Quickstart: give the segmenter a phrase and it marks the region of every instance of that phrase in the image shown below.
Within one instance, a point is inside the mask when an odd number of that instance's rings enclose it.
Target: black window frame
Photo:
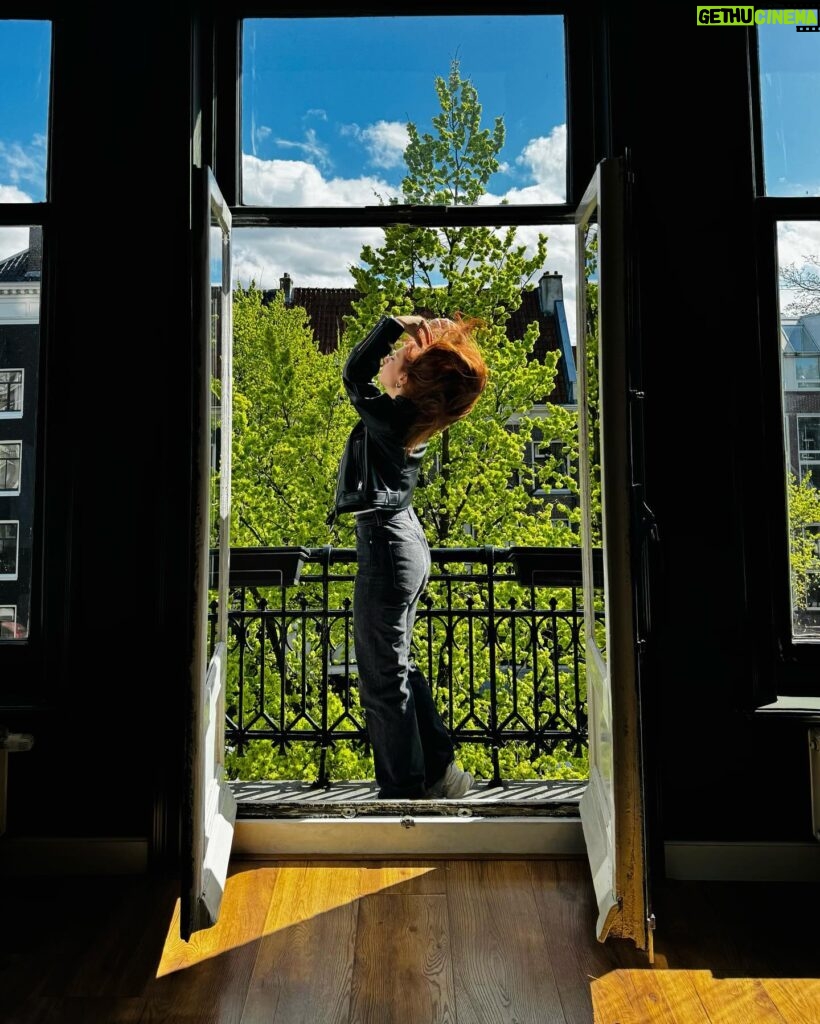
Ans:
[[[392,5],[390,16],[444,16],[460,14],[557,15],[564,17],[567,109],[567,200],[562,204],[455,207],[393,205],[381,207],[271,207],[242,205],[238,200],[241,178],[241,57],[243,20],[255,18],[385,17],[384,5],[362,2],[343,12],[328,3],[218,5],[218,12],[230,7],[230,14],[215,14],[212,38],[208,31],[202,32],[202,68],[208,68],[213,53],[214,76],[211,109],[202,111],[202,162],[213,167],[220,189],[230,207],[234,229],[253,227],[377,227],[397,223],[428,227],[452,225],[573,225],[576,207],[600,158],[610,155],[606,68],[596,44],[603,40],[602,13],[567,3],[543,3],[534,10],[529,3],[433,3],[421,0],[414,4]],[[593,110],[596,95],[604,109]]]
[[[46,195],[43,201],[31,203],[0,203],[0,227],[38,227],[42,229],[43,251],[40,283],[38,372],[33,454],[34,464],[30,603],[26,636],[0,637],[0,709],[9,708],[16,712],[41,709],[50,705],[59,680],[49,674],[51,656],[48,649],[55,644],[59,614],[49,618],[49,585],[64,586],[58,580],[66,562],[46,553],[49,532],[46,494],[51,492],[55,521],[66,522],[65,507],[57,509],[65,489],[53,471],[46,487],[47,371],[51,353],[53,333],[50,326],[54,319],[54,268],[52,242],[56,205],[54,200],[55,132],[55,105],[59,92],[58,41],[61,10],[56,2],[27,2],[7,4],[0,21],[42,21],[50,23],[49,92],[46,131]],[[65,593],[61,590],[55,604],[65,604]],[[48,566],[53,570],[49,579]]]
[[[233,228],[318,228],[380,227],[397,223],[430,228],[460,225],[575,226],[577,209],[600,160],[613,155],[608,52],[609,16],[602,6],[544,2],[536,6],[516,0],[511,3],[476,1],[465,3],[419,1],[391,6],[390,16],[506,15],[561,16],[564,22],[564,50],[566,69],[567,165],[566,200],[563,204],[461,206],[271,207],[242,205],[238,200],[241,179],[242,21],[253,18],[385,17],[384,5],[359,2],[342,13],[332,4],[317,2],[297,4],[220,3],[211,17],[198,19],[196,36],[198,40],[195,82],[204,101],[199,112],[200,129],[194,154],[194,164],[213,167],[217,183],[230,208]]]
[[[755,26],[747,30],[748,81],[754,186],[753,226],[757,271],[758,322],[757,357],[741,385],[759,406],[760,419],[757,450],[750,454],[749,468],[758,482],[757,488],[750,487],[745,498],[747,510],[745,556],[749,610],[750,643],[757,647],[760,669],[752,684],[751,700],[753,709],[768,712],[782,708],[787,715],[815,714],[820,706],[820,642],[793,638],[787,492],[788,453],[784,435],[785,414],[782,387],[778,259],[778,224],[789,221],[820,222],[820,197],[779,197],[766,195],[758,34]],[[779,481],[773,486],[763,481]]]

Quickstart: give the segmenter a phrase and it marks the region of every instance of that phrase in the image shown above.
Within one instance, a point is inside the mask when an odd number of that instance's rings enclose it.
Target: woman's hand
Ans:
[[[417,315],[408,315],[406,316],[394,316],[393,319],[400,324],[413,341],[420,347],[424,347],[429,344],[433,339],[433,333],[429,323],[424,317]]]

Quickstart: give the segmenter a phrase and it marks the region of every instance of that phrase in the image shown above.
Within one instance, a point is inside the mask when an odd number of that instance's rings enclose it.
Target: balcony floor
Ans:
[[[238,802],[238,815],[241,819],[320,817],[354,818],[371,816],[420,815],[432,817],[538,817],[577,818],[579,801],[586,787],[586,781],[527,780],[511,781],[495,786],[480,780],[467,795],[457,800],[410,800],[388,801],[377,799],[377,784],[371,780],[332,782],[328,788],[298,781],[279,781],[231,782],[231,788]]]

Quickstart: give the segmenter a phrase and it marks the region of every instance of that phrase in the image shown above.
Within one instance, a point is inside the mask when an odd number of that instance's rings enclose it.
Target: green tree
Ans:
[[[478,544],[574,545],[578,539],[571,529],[551,525],[545,497],[532,497],[532,489],[564,488],[577,492],[576,476],[566,472],[567,457],[574,466],[577,456],[576,415],[561,406],[544,406],[554,387],[559,353],[549,352],[541,362],[532,357],[539,324],[530,323],[522,340],[508,338],[507,323],[546,260],[547,236],[540,234],[532,254],[517,239],[516,227],[458,226],[431,228],[399,224],[385,227],[382,245],[362,248],[360,265],[350,268],[360,295],[347,322],[344,342],[347,349],[362,338],[381,314],[396,315],[422,311],[430,315],[478,317],[485,325],[478,338],[490,370],[490,382],[473,415],[434,438],[426,457],[428,467],[438,467],[438,472],[427,472],[415,506],[434,544],[463,543],[465,527]],[[486,192],[504,142],[504,121],[497,117],[492,130],[481,126],[482,109],[475,87],[461,75],[459,61],[452,62],[448,78],[434,80],[441,113],[432,118],[433,132],[420,132],[414,123],[409,124],[401,202],[411,204],[467,206],[476,204]],[[537,471],[523,465],[524,444],[538,438],[561,445],[561,457],[548,457]],[[532,414],[536,406],[547,413],[546,418]],[[575,521],[576,512],[565,508],[564,515]]]
[[[810,474],[806,474],[799,483],[793,473],[789,473],[787,484],[790,536],[790,563],[794,616],[799,617],[806,612],[809,593],[814,574],[820,572],[820,558],[818,554],[818,536],[820,532],[820,492],[812,481]]]
[[[279,292],[268,305],[263,302],[263,294],[252,285],[248,290],[237,289],[234,296],[234,417],[232,482],[233,544],[239,546],[321,546],[328,542],[327,514],[333,503],[336,467],[355,415],[343,392],[339,352],[327,355],[320,352],[304,308],[286,306]]]
[[[433,546],[495,545],[572,546],[578,543],[576,529],[552,521],[548,490],[562,488],[577,494],[576,466],[578,437],[576,412],[547,402],[554,389],[559,355],[551,351],[540,361],[533,357],[540,325],[533,321],[520,341],[509,338],[507,324],[546,261],[548,238],[540,233],[532,253],[519,241],[515,227],[466,226],[422,227],[398,224],[384,228],[382,245],[363,247],[359,266],[350,268],[360,296],[346,325],[345,347],[359,342],[379,316],[422,312],[428,315],[476,317],[484,324],[477,337],[490,371],[489,384],[472,415],[433,438],[425,458],[426,470],[413,502]],[[505,135],[503,119],[497,117],[492,128],[482,127],[482,108],[475,88],[453,60],[447,79],[436,77],[435,89],[440,109],[428,133],[409,123],[401,203],[416,205],[472,206],[481,201],[496,170]],[[433,644],[440,644],[437,671],[441,709],[452,725],[469,720],[492,721],[489,697],[490,655],[466,614],[452,621],[447,644],[433,630]],[[497,721],[516,720],[521,713],[533,723],[535,657],[518,647],[514,666],[511,652],[496,650],[499,662],[509,657],[507,670],[496,677]],[[535,751],[524,744],[507,745],[499,756],[506,777],[585,774],[586,767],[580,750]],[[482,778],[490,774],[490,752],[481,744],[464,744],[459,752],[463,763]],[[459,609],[481,610],[487,597],[479,584],[460,584],[454,598]],[[495,590],[499,607],[527,603],[526,588],[506,582]],[[525,447],[531,442],[553,447],[537,468],[523,464]],[[539,697],[540,722],[568,715],[568,709]],[[562,508],[563,517],[576,526],[578,512],[574,502]],[[417,638],[422,661],[429,654],[427,637]],[[499,629],[496,640],[509,637],[508,622]],[[428,589],[433,596],[440,585],[433,581]]]
[[[820,310],[820,259],[817,254],[804,255],[802,264],[794,262],[786,265],[780,269],[780,285],[793,293],[793,299],[784,310],[786,314],[796,316],[816,315]]]
[[[576,493],[577,477],[565,467],[577,464],[577,425],[574,411],[546,403],[554,387],[559,354],[550,352],[541,362],[532,357],[539,324],[530,324],[522,341],[508,338],[507,324],[546,258],[547,237],[540,235],[532,254],[518,241],[515,228],[472,227],[420,228],[400,224],[385,228],[382,246],[362,249],[361,266],[350,268],[360,295],[347,322],[339,350],[330,357],[319,354],[303,311],[285,307],[279,297],[267,308],[255,288],[237,294],[235,304],[235,387],[234,500],[238,543],[323,545],[329,541],[325,517],[331,505],[338,457],[355,416],[341,389],[341,365],[354,344],[363,338],[381,315],[422,311],[429,315],[478,317],[484,325],[478,339],[490,369],[490,382],[474,413],[431,441],[415,503],[432,546],[577,545],[577,532],[552,522],[546,496],[531,493],[560,487]],[[505,138],[500,117],[492,130],[482,128],[477,92],[453,61],[448,79],[435,79],[440,111],[429,134],[410,124],[402,202],[472,206],[485,194]],[[482,640],[482,611],[487,605],[487,590],[478,579],[453,587],[455,608],[444,637],[442,621],[417,634],[420,664],[432,655],[432,681],[444,716],[450,723],[492,721],[489,698],[490,652]],[[496,607],[512,609],[497,629],[497,723],[526,721],[533,729],[573,719],[571,686],[559,699],[536,675],[551,659],[536,659],[532,645],[548,634],[556,652],[572,649],[571,625],[557,619],[519,627],[513,639],[513,608],[527,607],[529,589],[511,580],[496,586]],[[297,652],[289,655],[281,639],[269,645],[271,665],[244,689],[245,711],[253,716],[262,706],[270,720],[303,722],[302,707],[318,722],[322,666],[312,637],[303,693],[263,685],[293,655],[293,679],[301,679]],[[587,765],[582,749],[554,745],[536,749],[523,743],[506,745],[497,755],[505,778],[584,777]],[[244,778],[316,778],[319,751],[306,742],[277,752],[264,742],[226,760],[230,771]],[[344,740],[328,753],[335,778],[372,778],[372,760],[362,749]],[[491,752],[481,743],[463,745],[461,760],[481,778],[492,774]],[[525,443],[535,441],[561,446],[535,468],[523,465]],[[342,517],[332,540],[335,547],[352,545],[351,517]],[[263,649],[262,635],[247,638],[246,671]],[[328,692],[330,722],[342,713],[336,694]],[[333,608],[350,594],[334,583]],[[559,608],[571,605],[568,594],[555,594]],[[577,522],[577,509],[565,508],[566,518]],[[361,715],[355,692],[351,710]],[[430,583],[433,599],[441,584]]]

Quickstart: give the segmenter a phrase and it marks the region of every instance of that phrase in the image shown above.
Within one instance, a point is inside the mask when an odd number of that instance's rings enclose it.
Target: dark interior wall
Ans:
[[[745,29],[697,27],[690,11],[675,6],[630,14],[623,6],[612,20],[614,153],[630,148],[635,172],[635,243],[639,257],[640,296],[639,305],[645,387],[648,499],[659,523],[660,553],[653,608],[655,665],[647,684],[649,782],[658,792],[662,839],[812,841],[806,725],[755,719],[749,712],[756,677],[772,682],[768,638],[755,622],[760,601],[750,588],[765,574],[747,573],[743,559],[766,560],[766,550],[752,546],[748,524],[762,513],[760,497],[775,483],[762,460],[748,457],[763,448],[760,400],[754,377],[759,339],[753,221],[752,148]]]
[[[189,543],[190,390],[189,197],[189,23],[167,12],[159,22],[150,4],[130,11],[127,31],[103,12],[58,18],[55,70],[60,85],[54,127],[54,222],[45,242],[60,273],[54,297],[46,437],[50,485],[45,493],[46,613],[49,643],[23,682],[47,703],[42,711],[3,713],[2,722],[35,734],[35,750],[11,758],[9,824],[12,835],[148,835],[157,785],[175,790],[183,732],[180,706],[187,664],[186,610]],[[636,227],[646,399],[648,495],[660,527],[662,567],[654,597],[653,671],[647,679],[648,773],[662,839],[808,840],[811,836],[805,726],[754,721],[743,706],[755,673],[767,670],[754,640],[743,562],[746,501],[733,485],[741,448],[760,431],[755,396],[736,392],[736,365],[758,345],[752,229],[751,154],[743,31],[697,29],[689,11],[653,8],[653,44],[647,44],[644,16],[619,3],[610,18],[614,156],[630,148],[636,176]]]
[[[156,5],[137,6],[123,20],[92,4],[59,13],[55,21],[52,180],[53,222],[46,230],[46,256],[55,272],[47,365],[48,413],[42,425],[49,485],[44,492],[45,632],[33,639],[34,654],[15,690],[40,706],[40,711],[4,713],[0,720],[35,736],[33,750],[10,757],[9,830],[13,834],[146,836],[150,831],[155,782],[173,770],[174,752],[180,750],[179,701],[186,670],[184,584],[188,545],[190,288],[189,284],[190,26],[187,18],[157,17]]]

